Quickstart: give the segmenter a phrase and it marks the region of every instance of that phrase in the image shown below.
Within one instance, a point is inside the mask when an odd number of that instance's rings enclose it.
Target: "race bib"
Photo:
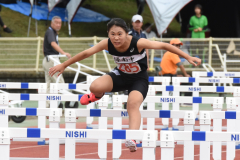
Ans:
[[[136,63],[124,64],[125,63],[119,64],[118,63],[117,68],[121,71],[128,74],[132,74],[137,73],[141,71],[141,68],[137,62]]]

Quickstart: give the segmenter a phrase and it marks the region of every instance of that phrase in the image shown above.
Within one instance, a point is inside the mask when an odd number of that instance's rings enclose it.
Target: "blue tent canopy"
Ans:
[[[111,19],[101,14],[82,7],[80,7],[77,12],[73,20],[73,22],[96,22],[107,21]],[[29,16],[31,7],[30,3],[19,2],[16,4],[0,4],[3,6],[10,9],[21,13],[27,16]],[[47,4],[43,3],[41,3],[41,6],[34,5],[33,9],[32,18],[39,20],[47,20],[48,11],[48,7]],[[49,19],[50,20],[51,20],[53,16],[60,16],[62,19],[62,21],[66,21],[68,20],[64,18],[67,16],[66,9],[64,8],[56,7],[50,12]]]

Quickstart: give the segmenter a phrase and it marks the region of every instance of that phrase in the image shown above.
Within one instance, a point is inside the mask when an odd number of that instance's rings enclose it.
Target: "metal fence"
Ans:
[[[0,71],[14,71],[18,72],[21,71],[25,72],[30,71],[35,71],[36,72],[43,71],[42,67],[43,51],[43,37],[38,37],[34,38],[0,38]],[[200,39],[184,38],[181,39],[184,44],[181,49],[185,52],[192,56],[196,56],[202,59],[202,62],[210,64],[215,70],[219,71],[223,70],[221,61],[219,56],[226,52],[226,50],[231,40],[233,40],[236,46],[236,51],[240,50],[240,39],[226,38],[211,38]],[[91,47],[106,37],[86,37],[84,38],[59,38],[59,43],[61,47],[64,51],[69,53],[73,56],[82,51],[86,49]],[[112,56],[108,54],[104,51],[102,51],[86,59],[81,61],[81,63],[99,70],[106,72],[112,69],[116,66],[113,61]],[[150,68],[154,69],[154,68],[160,64],[161,59],[163,55],[166,51],[162,50],[150,50]],[[240,66],[240,63],[229,63],[227,67],[229,71],[237,71]],[[195,67],[191,65],[186,65],[186,70],[191,71],[204,70],[202,66],[198,67]],[[228,55],[228,59],[240,59],[239,55],[231,53]],[[163,38],[162,40],[158,38],[154,38],[150,40],[169,42],[172,38]],[[60,61],[66,60],[65,58]],[[77,67],[73,65],[72,67]],[[219,48],[219,51],[216,49]]]

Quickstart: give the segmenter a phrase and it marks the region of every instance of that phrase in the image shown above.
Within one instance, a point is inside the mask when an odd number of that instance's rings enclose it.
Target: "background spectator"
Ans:
[[[49,74],[49,69],[52,67],[54,67],[54,62],[50,60],[48,56],[51,55],[58,55],[60,54],[65,55],[69,58],[71,58],[71,56],[70,54],[65,52],[59,47],[58,38],[58,32],[59,32],[61,28],[62,22],[61,18],[57,16],[54,16],[52,19],[51,25],[46,32],[44,37],[43,48],[44,55],[43,64],[42,64],[45,74],[45,80],[47,84],[47,93],[50,93],[50,83],[56,83],[58,77],[57,76],[58,73],[55,74],[51,77]],[[62,74],[59,81],[59,83],[64,83],[64,80]],[[47,103],[47,107],[49,108],[49,100]]]
[[[7,27],[4,23],[0,15],[0,24],[2,27],[4,32],[11,33],[13,31]],[[0,10],[1,12],[1,7],[2,7],[0,4]]]
[[[182,77],[182,75],[177,75],[177,68],[179,67],[184,77],[190,77],[189,73],[188,75],[181,61],[179,56],[169,51],[165,53],[160,64],[160,70],[159,75],[165,76],[168,77]],[[170,44],[180,49],[180,47],[184,44],[178,39],[172,39],[170,42]],[[185,91],[184,96],[192,96],[192,92],[186,92]],[[192,106],[192,104],[190,103],[183,103],[185,104],[181,104],[181,106]],[[188,83],[187,83],[183,83],[180,85],[192,85]]]
[[[150,38],[157,37],[156,33],[153,31],[152,30],[152,24],[148,23],[147,22],[144,26],[144,30],[145,28],[144,32],[147,38],[149,39]]]
[[[159,75],[171,77],[175,77],[178,76],[182,77],[182,75],[177,75],[177,68],[179,67],[181,70],[185,78],[186,77],[190,77],[185,70],[185,69],[181,61],[179,56],[174,53],[167,51],[163,56],[162,60],[160,64],[161,71],[160,71]],[[170,42],[170,44],[180,49],[180,47],[184,44],[178,39],[172,39]]]
[[[141,15],[134,15],[132,18],[132,24],[133,28],[130,30],[128,34],[134,36],[138,37],[139,38],[147,38],[145,34],[146,33],[143,33],[142,29],[143,23],[143,19]],[[149,69],[149,52],[147,48],[146,51],[147,59],[148,63],[147,61],[148,65],[148,71]]]
[[[205,32],[207,31],[208,21],[206,16],[202,15],[202,6],[198,4],[195,7],[195,14],[197,15],[195,15],[190,18],[190,22],[189,23],[190,25],[189,30],[193,32],[192,33],[191,37],[194,38],[205,38]]]

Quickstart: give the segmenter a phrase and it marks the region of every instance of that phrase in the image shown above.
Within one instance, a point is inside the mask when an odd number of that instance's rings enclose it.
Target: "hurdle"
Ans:
[[[236,142],[234,141],[239,141],[239,136],[240,132],[219,132],[199,131],[180,131],[176,132],[172,131],[162,131],[160,132],[161,140],[161,159],[165,160],[174,160],[174,142],[177,141],[182,141],[189,142],[200,141],[200,160],[210,160],[210,149],[209,145],[211,141],[216,143],[227,142],[227,144],[234,143]],[[189,160],[193,160],[194,158],[194,147],[192,148],[184,148],[184,159]],[[235,148],[233,148],[227,147],[227,151],[226,158],[228,160],[233,160],[235,157]],[[213,152],[213,158],[219,160],[221,160],[221,152]]]
[[[65,101],[67,99],[73,100],[80,99],[81,95],[58,95],[60,96],[54,95],[46,95],[26,94],[11,94],[9,95],[1,95],[3,100],[4,99],[7,103],[7,99],[11,99],[9,100],[15,99],[34,100],[42,100],[44,99],[52,101],[56,101],[61,100]],[[55,153],[59,152],[59,142],[56,136],[54,138],[52,137],[47,137],[51,139],[49,139],[49,159],[57,159],[60,157]],[[50,117],[49,121],[52,120],[53,124],[50,123],[50,128],[53,129],[54,127],[57,128],[57,124],[59,124],[59,122],[61,114],[55,110],[51,108],[49,109],[44,109],[46,110],[50,110]],[[15,111],[11,113],[14,114],[19,111],[19,114],[34,115],[38,115],[36,114],[38,110],[36,108],[28,109],[22,108],[17,109],[19,110],[13,110]],[[10,111],[14,109],[11,108],[6,108],[1,111],[1,113],[5,116],[10,114],[9,110]],[[104,154],[103,149],[105,147],[101,147],[100,149],[99,147],[99,155],[102,159],[106,158]],[[71,144],[71,147],[70,147],[68,142],[66,139],[66,148],[70,149],[68,147],[73,148]],[[100,144],[105,144],[103,143],[107,141],[103,139],[99,139],[99,142],[103,142]],[[66,156],[68,156],[70,152],[74,149],[71,149],[71,150],[66,153]],[[148,131],[147,137],[148,135],[147,139],[149,139],[150,134]],[[43,137],[34,137],[37,138],[45,138]],[[68,126],[66,122],[66,127],[70,127]],[[145,148],[144,144],[141,145]],[[154,149],[151,153],[155,152]],[[120,152],[121,154],[121,150],[117,150]],[[149,143],[146,144],[149,146]],[[31,110],[31,114],[29,113]],[[70,155],[71,157],[74,155]],[[55,108],[58,110],[60,109]],[[68,110],[67,113],[69,113]],[[157,138],[157,133],[156,136]],[[20,137],[15,137],[18,138]]]
[[[0,82],[0,88],[3,89],[34,89],[38,90],[38,94],[46,94],[47,84],[45,83],[32,83],[14,82]],[[38,116],[38,127],[41,128],[45,128],[46,126],[46,116]],[[46,101],[38,101],[38,108],[46,108]],[[44,145],[45,144],[45,140],[41,140],[37,143],[40,145]],[[1,117],[0,116],[0,121],[5,121],[1,119]],[[13,140],[20,141],[16,139],[15,139]],[[26,141],[29,139],[25,139]],[[6,106],[4,107],[9,107],[7,106]],[[18,115],[17,113],[16,115]]]
[[[73,124],[72,126],[76,126],[74,120],[78,117],[84,117],[88,116],[93,117],[115,117],[113,128],[122,126],[117,121],[123,117],[127,117],[127,112],[128,111],[124,110],[94,109],[66,109],[65,120],[66,118],[66,123],[69,122]],[[211,118],[213,121],[214,128],[213,131],[222,131],[222,124],[221,120],[224,119],[230,120],[234,119],[240,119],[240,112],[232,111],[200,111],[200,131],[210,131]],[[181,111],[167,110],[153,111],[141,110],[141,117],[144,118],[184,118],[184,130],[189,131],[193,131],[195,122],[196,112],[192,111]],[[116,159],[120,157],[119,148],[121,141],[117,141],[113,140],[113,159],[116,158]],[[213,142],[214,152],[221,153],[221,143],[217,142]],[[229,126],[228,125],[227,131],[235,131],[235,126],[230,124],[233,122],[228,122]],[[184,142],[184,148],[193,148],[194,143]],[[235,149],[235,143],[230,143],[226,146]],[[148,124],[150,129],[151,127],[154,131],[154,124]],[[76,142],[72,141],[72,144],[68,146],[72,146]],[[107,121],[105,124],[100,124],[107,126]],[[75,150],[72,150],[72,153],[75,153]],[[71,141],[66,139],[66,145],[67,141]],[[64,147],[68,148],[67,145]],[[232,105],[234,104],[229,104]],[[117,128],[120,129],[122,128]],[[105,145],[100,145],[103,146]],[[106,145],[105,148],[106,150]]]
[[[151,131],[129,130],[98,130],[92,129],[94,130],[82,129],[50,129],[44,128],[46,129],[36,128],[10,128],[8,129],[4,128],[0,128],[1,136],[0,152],[1,156],[4,160],[20,160],[21,158],[10,158],[10,138],[16,137],[17,138],[42,138],[59,139],[61,138],[73,140],[78,139],[93,139],[104,140],[111,139],[115,140],[128,139],[135,139],[143,141],[143,149],[142,160],[155,160],[155,156],[156,140],[158,136],[157,131]],[[47,158],[22,158],[27,160],[65,160],[63,159],[70,160],[67,158],[59,158],[59,151],[60,150],[53,150],[52,153],[58,155],[56,158],[51,157]],[[99,155],[101,160],[106,160],[107,157],[103,157],[100,153]],[[65,151],[66,155],[70,152],[73,146]],[[103,151],[100,149],[102,154]],[[75,160],[80,160],[79,158]],[[49,152],[51,152],[50,150],[49,148]],[[75,157],[75,152],[74,155]]]
[[[223,101],[223,97],[184,97],[184,99],[180,96],[147,96],[144,101],[148,103],[149,106],[150,104],[152,108],[155,108],[155,103],[160,103],[167,104],[167,107],[169,103],[175,104],[174,103],[180,104],[178,103],[190,103],[197,104],[201,103],[206,104],[214,104],[218,107],[221,107],[222,109]],[[118,101],[123,102],[127,102],[127,100],[128,96],[122,95],[120,97],[119,95]],[[154,127],[157,129],[164,129],[168,128],[168,122],[167,124],[165,123],[167,125]],[[153,121],[149,123],[151,123],[155,122],[154,121],[150,119],[147,121]],[[198,110],[193,110],[197,112],[198,114]],[[165,110],[169,110],[169,108],[167,109],[162,109]],[[174,128],[177,128],[177,126],[174,126]],[[112,96],[115,97],[116,95]],[[177,122],[176,125],[178,124]]]
[[[240,77],[240,72],[207,72],[193,71],[192,74],[192,76],[197,78],[202,77],[215,77],[217,78],[220,77],[218,78],[223,77]]]
[[[173,96],[180,96],[180,92],[205,92],[209,93],[213,92],[220,93],[233,93],[233,96],[236,97],[240,96],[240,87],[224,86],[182,86],[178,85],[172,86],[151,85],[149,85],[149,89],[148,94],[150,94],[154,96],[156,91],[159,92],[159,91],[163,93],[165,92],[169,92],[169,91],[173,92]],[[214,111],[221,110],[222,110],[222,105],[218,105],[220,104],[213,103],[212,106]],[[179,103],[173,103],[172,106],[173,106],[173,110],[179,110]],[[169,105],[167,104],[163,104],[163,109],[165,110],[169,110]],[[179,119],[173,119],[173,125],[177,125],[179,123]],[[168,120],[164,119],[162,120],[163,124],[167,126],[168,124]],[[174,130],[178,128],[173,128],[173,130]],[[149,103],[148,107],[150,105]]]
[[[240,77],[240,72],[207,72],[193,71],[192,74],[193,77],[197,78],[201,77],[205,77],[220,78],[227,78],[232,77],[230,78]],[[233,86],[231,85],[233,84],[229,83],[230,86]],[[224,86],[226,86],[226,83],[224,83]],[[220,87],[220,83],[218,83],[219,85]]]
[[[200,83],[211,83],[209,84],[216,83],[227,83],[240,84],[240,78],[200,78],[184,77],[173,77],[172,80],[172,82],[174,86],[176,85],[180,85],[180,83],[192,83],[194,87],[195,86],[199,86]],[[193,110],[197,110],[198,112],[199,108],[199,105],[197,104],[193,104]],[[194,91],[196,92],[193,92],[193,96],[199,96],[199,92],[198,91]],[[236,93],[238,90],[239,89],[236,89]]]
[[[180,118],[179,115],[181,115],[178,113],[184,113],[184,111],[175,111],[175,115],[179,116],[177,117],[174,117],[174,111],[141,111],[143,118],[145,113],[149,115],[147,116],[151,115],[151,118],[155,118],[157,117],[164,118],[164,116],[167,118]],[[48,95],[39,95],[39,99],[49,98],[48,99],[48,100],[55,101],[60,100],[58,99],[64,100],[68,98],[67,96],[74,96],[72,95],[58,95],[62,97],[51,97]],[[25,94],[13,94],[13,95],[15,98],[16,99],[20,97],[21,98],[25,100],[35,100],[35,99],[37,95]],[[212,116],[207,116],[203,114],[203,116],[200,116],[200,121],[202,120],[201,117],[204,117],[203,121],[204,125],[206,125],[206,123],[207,119],[205,117],[207,117],[208,118]],[[204,97],[200,98],[196,98],[199,100],[201,99],[205,102],[207,101],[211,101],[209,99],[209,97]],[[193,119],[186,119],[186,123],[190,121],[195,122],[194,120],[194,116],[190,116]],[[76,96],[69,100],[75,100],[81,96],[78,95],[73,95]],[[153,99],[156,99],[161,97],[159,96],[152,96],[152,102],[154,102]],[[127,99],[127,96],[121,96],[121,98],[124,102],[124,99]],[[233,114],[229,112],[223,112],[223,116],[224,114],[226,119],[226,113],[231,114],[229,115]],[[111,114],[113,113],[110,114],[115,116],[115,118],[121,118],[115,114]],[[190,98],[192,98],[192,100],[193,102],[194,97],[190,97],[188,97],[189,101],[191,100]],[[189,115],[186,116],[186,112],[184,115],[184,117],[188,118],[189,116]],[[11,98],[12,100],[12,95],[8,95],[10,100]],[[99,115],[99,109],[95,111],[95,117],[96,115],[96,111],[97,111]],[[101,110],[101,115],[107,114],[107,113],[103,113]],[[169,112],[172,117],[167,116],[165,115],[169,115]],[[110,113],[110,110],[105,110],[109,113],[108,114]],[[114,112],[117,112],[118,111],[118,114],[121,113],[117,110]],[[237,116],[240,113],[235,112]],[[234,107],[233,104],[235,103],[231,103],[232,107]],[[193,112],[194,111],[190,111],[188,114],[189,114]],[[90,116],[90,112],[89,115],[87,114],[84,116]],[[81,112],[80,112],[80,114],[85,114]],[[208,99],[202,99],[203,98],[208,98]],[[57,96],[55,95],[50,95],[52,96]],[[74,109],[76,113],[77,110]],[[209,124],[207,124],[207,125],[211,125]],[[103,141],[102,138],[101,141]],[[50,146],[49,150],[51,148]],[[56,147],[55,150],[57,150]],[[46,97],[47,96],[48,96],[50,97]],[[115,111],[113,110],[112,110],[111,111]],[[73,115],[75,114],[70,114]],[[167,99],[166,101],[168,101]],[[4,113],[6,113],[5,111]],[[229,117],[231,118],[231,116]],[[104,141],[106,141],[105,139]],[[17,96],[19,97],[16,97]],[[120,99],[120,96],[119,97]],[[5,100],[6,102],[6,99]],[[157,113],[154,113],[155,112]],[[182,115],[183,117],[183,114]],[[153,117],[154,116],[156,117]],[[51,144],[50,145],[51,147]]]

